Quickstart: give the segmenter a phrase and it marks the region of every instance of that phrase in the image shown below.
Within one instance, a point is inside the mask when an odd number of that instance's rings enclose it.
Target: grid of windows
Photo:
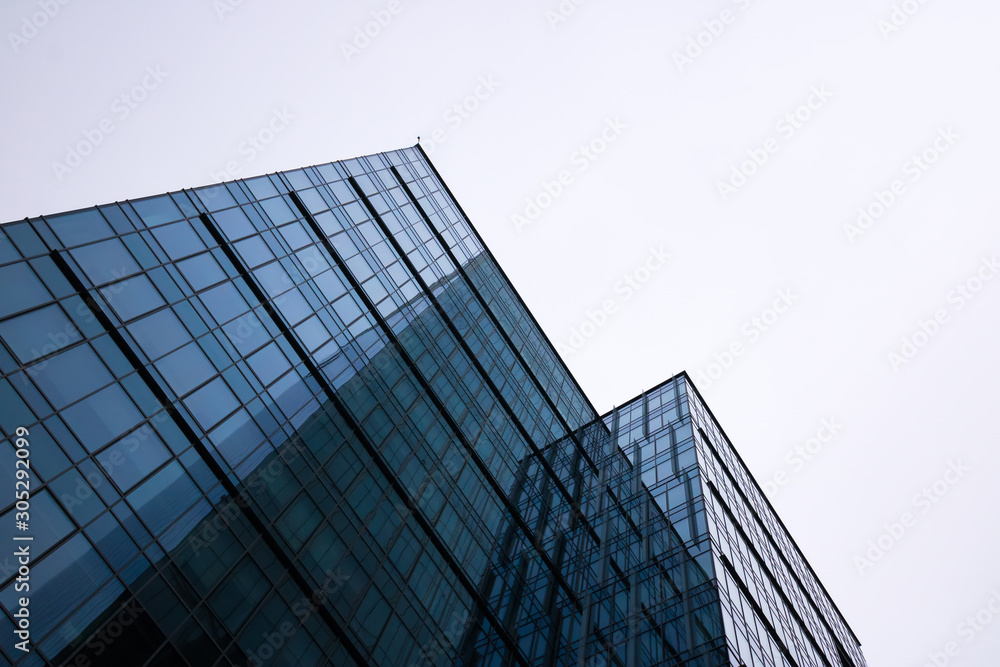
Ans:
[[[745,664],[818,664],[846,650],[852,665],[864,665],[849,630],[684,376],[599,418],[419,147],[0,226],[0,284],[13,286],[0,299],[0,460],[12,472],[14,428],[27,428],[32,454],[32,652],[24,656],[3,644],[0,659],[21,664],[269,665],[588,664],[715,666]],[[5,563],[0,588],[0,633],[13,634],[16,572]],[[13,530],[14,505],[0,506],[0,524]]]

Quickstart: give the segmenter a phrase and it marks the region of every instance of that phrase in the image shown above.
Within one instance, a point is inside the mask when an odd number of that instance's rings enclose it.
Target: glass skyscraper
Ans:
[[[314,665],[831,666],[864,667],[857,640],[689,379],[681,373],[604,416],[597,414],[419,146],[370,156],[0,226],[0,454],[8,490],[26,481],[24,497],[4,491],[2,526],[15,555],[0,559],[0,661],[28,665]]]

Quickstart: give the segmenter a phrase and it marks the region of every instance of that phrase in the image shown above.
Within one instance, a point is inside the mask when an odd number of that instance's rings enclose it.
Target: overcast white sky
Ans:
[[[419,134],[433,161],[554,343],[568,348],[566,362],[601,412],[686,368],[759,480],[773,480],[771,499],[860,638],[871,666],[922,666],[950,647],[949,665],[994,667],[1000,654],[1000,621],[987,606],[1000,610],[997,383],[1000,304],[998,201],[1000,8],[985,0],[903,2],[890,0],[655,2],[587,0],[558,16],[559,0],[532,2],[178,0],[158,5],[119,1],[57,3],[38,0],[2,0],[0,57],[0,220],[11,220],[199,185],[223,178],[248,176],[411,145]],[[819,433],[826,439],[807,462],[793,452]],[[881,536],[886,552],[870,567],[857,562]],[[375,18],[385,23],[366,44],[356,33]],[[527,199],[545,209],[518,230],[514,216],[532,214]],[[872,208],[872,221],[856,228],[859,207]],[[909,515],[898,539],[882,533]],[[979,612],[982,625],[959,625]]]

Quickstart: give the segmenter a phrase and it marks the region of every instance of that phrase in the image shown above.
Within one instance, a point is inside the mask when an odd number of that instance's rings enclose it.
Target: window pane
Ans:
[[[237,632],[253,610],[260,602],[271,586],[260,569],[249,556],[243,558],[213,592],[210,599],[213,608],[231,632]]]
[[[151,426],[145,425],[100,453],[96,458],[110,478],[117,483],[122,492],[126,492],[159,466],[170,458],[170,454]]]
[[[108,238],[115,233],[99,211],[92,209],[69,214],[54,216],[46,216],[45,219],[62,243],[67,247],[79,245],[85,243]]]
[[[233,284],[226,282],[199,295],[199,297],[217,322],[221,324],[229,321],[249,311],[249,305]]]
[[[153,535],[159,534],[202,495],[178,462],[174,461],[130,494],[127,498],[137,513],[146,523]]]
[[[268,177],[264,176],[246,180],[245,183],[249,188],[256,199],[264,199],[276,196],[278,192]]]
[[[11,314],[52,300],[50,293],[25,261],[16,264],[0,267],[0,289],[4,289],[4,297],[0,302],[0,318]]]
[[[239,404],[232,392],[221,378],[216,379],[184,400],[184,404],[192,413],[205,431],[209,430],[237,408]]]
[[[80,340],[83,337],[59,305],[55,304],[0,323],[0,336],[11,348],[16,356],[22,364],[28,364],[41,356],[48,354]]]
[[[101,242],[79,247],[70,252],[85,273],[96,286],[140,272],[140,268],[131,254],[119,239],[110,239]]]
[[[227,279],[228,277],[211,254],[205,253],[178,263],[177,265],[194,290],[198,291]]]
[[[134,201],[130,202],[145,224],[150,227],[181,219],[183,216],[178,208],[168,195],[163,195],[147,199]]]
[[[84,478],[75,467],[51,483],[51,487],[73,517],[82,525],[91,520],[106,508],[90,481]],[[93,476],[93,482],[98,485],[106,482],[97,476]]]
[[[137,275],[129,279],[102,289],[101,293],[118,316],[123,321],[127,321],[164,305],[165,302],[148,278],[143,275]]]
[[[234,467],[259,445],[264,441],[264,434],[246,411],[241,409],[211,433],[208,437],[230,466]]]
[[[206,248],[200,238],[185,220],[177,223],[161,226],[152,231],[154,235],[170,259],[176,260],[196,253]]]
[[[165,309],[148,316],[129,325],[128,329],[142,348],[151,359],[156,359],[190,341],[191,337],[181,322],[171,309]]]
[[[297,250],[313,242],[313,240],[305,230],[300,223],[297,222],[283,227],[280,231],[293,250]]]
[[[59,409],[112,382],[114,378],[92,348],[87,343],[71,349],[29,368],[28,372],[42,391],[54,406]]]
[[[317,349],[331,337],[329,333],[317,316],[313,316],[295,327],[295,331],[309,352],[313,352]]]
[[[138,548],[114,515],[110,513],[106,513],[86,529],[86,533],[94,543],[97,549],[110,563],[114,568],[119,569],[125,566],[129,560],[138,553]]]
[[[269,199],[259,203],[267,215],[275,225],[277,225],[294,220],[297,216],[292,211],[282,197]]]
[[[237,205],[235,201],[225,185],[219,185],[200,188],[196,190],[197,196],[201,200],[205,207],[212,211],[228,208]]]
[[[156,363],[157,368],[177,395],[182,396],[214,375],[217,372],[196,342],[192,342]]]
[[[248,363],[261,381],[266,386],[271,384],[275,379],[289,370],[291,366],[285,356],[277,345],[273,343],[268,345],[248,359]]]
[[[237,243],[235,245],[237,251],[248,267],[255,267],[274,259],[274,255],[264,242],[259,236],[253,236]]]
[[[230,341],[234,344],[241,355],[258,348],[272,337],[255,314],[251,312],[222,327]]]
[[[251,223],[244,212],[239,207],[212,214],[226,236],[231,240],[242,238],[256,232],[256,230]]]
[[[259,281],[264,290],[273,298],[288,290],[293,286],[293,282],[285,270],[277,261],[268,265],[254,269],[253,274]]]
[[[129,397],[119,385],[113,384],[100,392],[67,409],[62,413],[65,420],[87,450],[93,452],[119,436],[142,421],[143,417]]]

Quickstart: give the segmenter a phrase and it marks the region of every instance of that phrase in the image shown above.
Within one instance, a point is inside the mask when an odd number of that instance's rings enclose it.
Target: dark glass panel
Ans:
[[[100,285],[132,275],[140,271],[138,264],[121,240],[115,238],[79,247],[70,252],[81,268],[94,285]]]
[[[66,421],[86,449],[92,452],[106,444],[140,422],[144,418],[120,386],[114,384],[67,409],[62,413]]]
[[[225,417],[239,406],[238,402],[232,392],[221,378],[217,378],[184,400],[185,406],[191,411],[195,418],[205,431],[209,431]]]
[[[153,535],[158,535],[200,497],[197,488],[178,462],[174,461],[137,488],[128,495],[129,502],[137,514],[145,523]]]
[[[106,473],[118,486],[122,492],[127,492],[150,473],[170,458],[170,453],[149,425],[141,428],[104,450],[96,457]]]
[[[70,514],[83,526],[105,509],[105,505],[97,494],[88,480],[76,469],[72,469],[51,483],[50,487],[60,500]],[[103,478],[94,477],[95,482],[103,483]]]
[[[41,356],[49,354],[82,339],[81,334],[59,305],[54,304],[17,317],[0,322],[0,336],[8,345],[22,364],[28,364]]]
[[[25,261],[0,267],[0,287],[3,291],[4,297],[0,302],[0,317],[5,317],[16,312],[50,301],[52,297],[42,282]]]
[[[178,267],[193,289],[198,291],[227,279],[228,277],[211,253],[205,253],[177,263]]]
[[[49,251],[36,232],[31,224],[27,222],[18,222],[5,225],[6,231],[9,238],[16,245],[23,257],[32,257],[45,254]]]
[[[167,195],[163,195],[146,199],[130,201],[132,206],[147,226],[151,227],[178,220],[184,217],[180,210],[171,198]]]
[[[123,321],[128,321],[166,304],[150,280],[144,275],[139,275],[101,289],[101,293],[118,316]]]
[[[112,382],[114,378],[107,368],[89,344],[83,344],[70,349],[28,368],[28,372],[54,407],[60,409]]]
[[[238,316],[249,311],[249,305],[232,283],[224,283],[203,293],[198,296],[216,321],[221,324],[232,320]]]
[[[175,261],[206,249],[204,244],[186,220],[162,226],[152,231],[154,235],[169,258]]]
[[[176,349],[191,339],[190,335],[173,311],[169,309],[165,309],[129,324],[128,329],[145,353],[152,359],[156,359]]]
[[[179,397],[185,394],[208,379],[217,372],[196,342],[192,342],[157,362],[156,366],[171,387]]]

